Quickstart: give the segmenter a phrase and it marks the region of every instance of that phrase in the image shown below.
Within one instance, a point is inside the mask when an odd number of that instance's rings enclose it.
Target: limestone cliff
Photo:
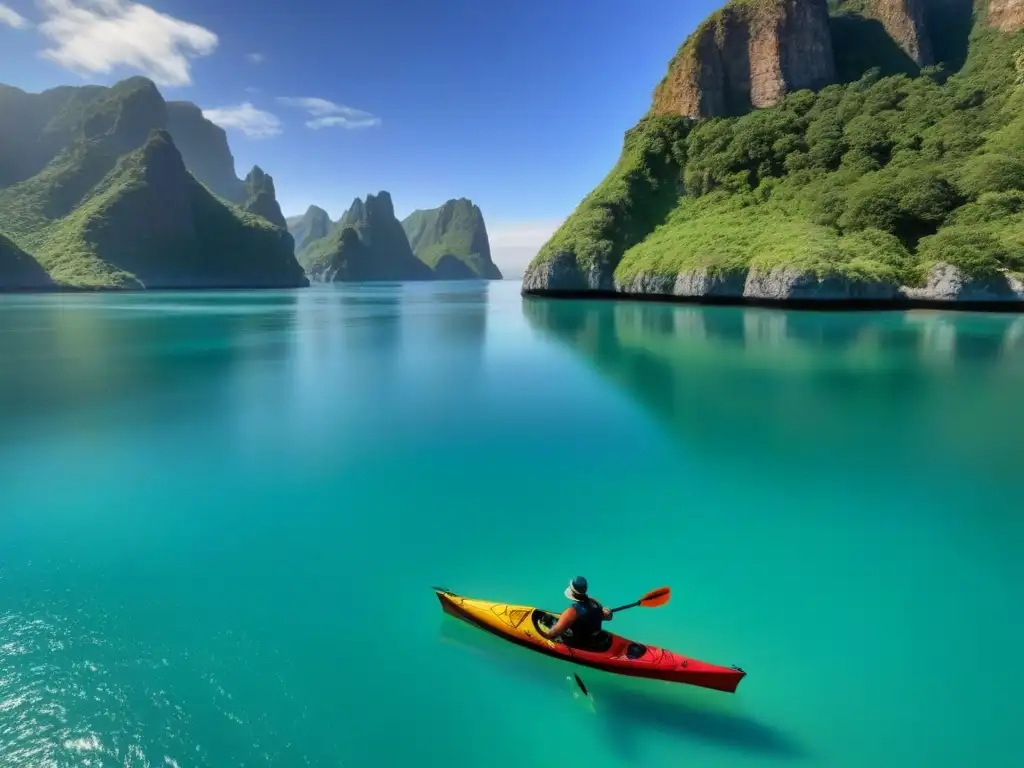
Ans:
[[[833,37],[833,52],[842,63],[841,81],[819,91],[789,94],[777,107],[767,106],[779,91],[756,87],[757,62],[784,62],[787,37],[777,35],[774,55],[754,58],[755,43],[771,15],[765,9],[823,8],[824,4],[734,0],[696,31],[679,52],[655,97],[655,109],[628,132],[618,162],[541,249],[523,277],[524,294],[658,296],[715,302],[856,303],[1007,306],[1024,304],[1024,133],[1020,126],[1024,84],[1021,20],[1013,15],[1024,0],[978,0],[971,14],[970,0],[932,0],[926,4],[904,0],[833,0],[827,32],[844,31],[841,55]],[[945,65],[944,70],[920,67],[930,56]],[[770,80],[785,91],[785,78]]]
[[[685,42],[670,64],[667,74],[655,91],[653,113],[696,117],[742,115],[752,107],[773,107],[787,92],[803,89],[817,89],[833,81],[835,73],[827,0],[733,0],[706,20]]]
[[[287,226],[295,241],[295,246],[297,253],[308,245],[327,236],[333,226],[327,211],[312,204],[302,216],[291,217],[286,220]]]
[[[245,201],[243,206],[246,211],[262,217],[275,226],[287,230],[287,223],[276,198],[276,193],[272,176],[264,172],[259,166],[254,166],[244,180],[244,189]]]
[[[933,64],[935,60],[930,37],[926,22],[926,4],[931,0],[833,0],[832,5],[834,12],[852,14],[878,21],[891,40],[896,43],[906,56],[919,67]],[[861,46],[866,42],[862,39]]]
[[[239,204],[244,203],[245,195],[243,184],[236,176],[235,164],[224,129],[205,118],[200,108],[191,102],[172,101],[167,103],[167,128],[187,167],[194,176],[216,194],[229,201]]]
[[[501,273],[492,260],[486,227],[481,209],[466,198],[448,200],[443,206],[435,209],[415,211],[403,221],[402,225],[415,255],[432,268],[440,279],[468,279],[472,278],[501,279]],[[465,268],[461,268],[452,261],[462,262]]]
[[[390,281],[429,280],[434,277],[432,270],[414,255],[402,226],[395,216],[392,199],[388,192],[383,191],[375,195],[368,195],[365,201],[357,198],[328,236],[311,244],[300,255],[300,261],[316,279],[331,282],[354,281]]]
[[[988,13],[988,24],[1004,32],[1014,32],[1024,29],[1024,0],[989,0]]]

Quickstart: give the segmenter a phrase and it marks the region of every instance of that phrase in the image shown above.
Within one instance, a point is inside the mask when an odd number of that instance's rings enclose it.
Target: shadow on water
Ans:
[[[806,758],[808,753],[797,741],[779,730],[739,711],[741,704],[735,699],[725,702],[722,698],[725,694],[652,681],[634,680],[572,665],[527,651],[449,617],[443,616],[439,633],[441,641],[456,646],[483,661],[495,671],[551,688],[565,687],[567,701],[577,687],[571,680],[574,671],[581,676],[594,700],[594,712],[598,717],[602,729],[612,741],[613,748],[629,761],[637,760],[637,741],[645,734],[660,733],[687,741],[697,741],[765,757],[796,760]]]
[[[524,298],[522,308],[529,326],[569,348],[603,377],[619,385],[687,445],[759,462],[771,448],[785,444],[787,458],[794,461],[831,451],[864,457],[878,455],[878,440],[887,440],[886,454],[910,465],[927,458],[949,461],[986,473],[1015,472],[1013,455],[1024,423],[1018,394],[1024,383],[1024,316],[929,312],[794,312],[774,309]]]

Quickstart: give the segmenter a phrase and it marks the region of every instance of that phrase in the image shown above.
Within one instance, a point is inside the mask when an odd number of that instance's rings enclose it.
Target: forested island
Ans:
[[[648,297],[734,302],[1016,304],[1024,299],[1024,0],[797,0],[733,0],[702,23],[682,45],[654,92],[650,110],[627,135],[617,165],[544,246],[525,273],[524,294]]]

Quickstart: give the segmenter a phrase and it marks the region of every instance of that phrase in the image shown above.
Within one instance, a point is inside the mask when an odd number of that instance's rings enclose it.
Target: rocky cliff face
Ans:
[[[968,37],[971,22],[1015,31],[1012,11],[1024,0],[978,0],[973,18],[970,0],[930,0],[925,4],[903,0],[832,0],[828,27],[844,81],[817,94],[800,94],[781,109],[751,110],[746,115],[696,121],[677,113],[705,116],[744,110],[736,95],[769,93],[756,87],[756,33],[767,22],[757,12],[792,5],[735,0],[698,29],[673,62],[669,77],[659,88],[655,104],[671,114],[647,115],[628,133],[618,163],[540,250],[523,277],[524,294],[657,296],[713,302],[772,302],[819,305],[877,302],[892,306],[933,305],[1024,305],[1024,252],[1021,248],[1021,177],[1015,155],[1021,147],[1019,95],[1005,69],[1015,56],[1023,73],[1020,36],[981,29]],[[953,79],[922,72],[918,62],[928,61],[928,45],[942,64],[969,59],[972,67]],[[784,38],[770,57],[760,59],[785,70]],[[944,145],[944,169],[935,171],[933,145]],[[863,77],[874,69],[909,77]],[[837,47],[837,30],[844,33],[842,51]],[[964,99],[968,91],[986,99]],[[736,63],[743,50],[751,59]],[[906,227],[906,211],[916,220]]]
[[[287,223],[276,198],[276,193],[272,176],[264,172],[259,166],[254,166],[244,181],[245,202],[243,207],[246,211],[262,217],[275,226],[287,230]]]
[[[921,68],[943,60],[956,67],[963,62],[973,0],[733,0],[698,27],[673,58],[666,76],[655,90],[652,113],[698,117],[737,116],[755,108],[774,106],[788,92],[805,88],[817,89],[837,80],[855,79],[872,66],[879,66],[884,74],[915,73]],[[989,0],[989,23],[1006,32],[1024,27],[1024,0]]]
[[[1024,28],[1024,0],[990,0],[988,8],[988,24],[1004,32],[1015,32]]]
[[[434,277],[432,270],[414,255],[402,226],[395,216],[392,199],[388,192],[383,191],[375,195],[368,195],[365,201],[357,198],[328,237],[314,243],[304,253],[301,258],[315,277],[327,281],[389,281],[428,280]]]
[[[670,64],[668,73],[655,91],[653,109],[654,114],[671,114],[695,117],[739,115],[754,107],[772,107],[789,91],[822,87],[835,79],[835,68],[826,0],[734,0],[701,25],[685,43]]]
[[[327,236],[332,227],[332,222],[327,212],[318,206],[312,205],[307,210],[304,215],[287,219],[287,226],[295,241],[295,247],[297,252],[301,250],[310,244]]]
[[[936,0],[840,0],[832,4],[835,10],[853,13],[880,22],[889,36],[917,66],[927,66],[933,64],[935,60],[930,37],[926,22],[926,4]]]
[[[176,101],[167,103],[167,128],[187,167],[197,179],[222,198],[241,205],[246,197],[243,183],[237,178],[234,159],[224,130],[204,117],[201,109],[193,103]]]
[[[501,279],[501,273],[492,260],[486,227],[481,209],[466,198],[448,200],[443,206],[435,209],[415,211],[403,221],[402,225],[415,255],[432,268],[440,279]],[[453,260],[462,264],[462,268],[457,264]]]

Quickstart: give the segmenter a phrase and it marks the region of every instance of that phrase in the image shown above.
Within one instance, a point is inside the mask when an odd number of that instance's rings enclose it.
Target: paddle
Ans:
[[[650,591],[637,601],[629,604],[612,609],[610,613],[613,613],[639,606],[651,608],[655,607],[659,607],[665,604],[669,601],[671,595],[671,591],[670,587],[662,587]]]
[[[585,696],[589,697],[589,693],[583,682],[578,675],[574,673],[575,681]]]
[[[574,674],[573,677],[576,684],[582,693],[589,709],[592,713],[596,711],[593,697],[589,692],[578,674]],[[578,698],[580,694],[575,692],[573,694],[574,698]]]

